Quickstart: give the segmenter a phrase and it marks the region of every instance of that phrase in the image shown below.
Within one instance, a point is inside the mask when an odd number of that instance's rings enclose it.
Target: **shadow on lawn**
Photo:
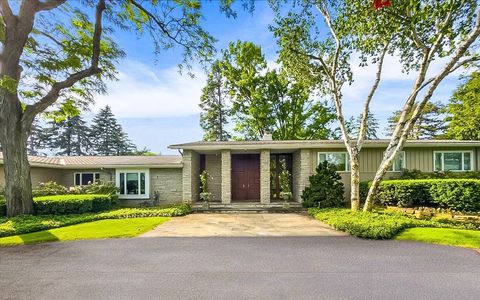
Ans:
[[[24,243],[25,244],[29,244],[42,242],[46,242],[59,241],[59,238],[50,232],[50,230],[46,230],[42,231],[24,234],[19,235],[19,237]]]

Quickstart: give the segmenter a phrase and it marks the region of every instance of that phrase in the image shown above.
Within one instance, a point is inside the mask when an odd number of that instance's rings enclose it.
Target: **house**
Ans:
[[[115,156],[103,157],[97,156],[75,157],[30,157],[32,182],[35,187],[39,182],[55,181],[68,187],[88,184],[99,180],[115,182],[120,190],[119,198],[129,204],[134,204],[154,198],[154,194],[158,193],[161,203],[178,202],[182,201],[195,202],[199,200],[200,188],[199,174],[205,169],[209,174],[208,183],[212,197],[212,201],[227,204],[234,202],[256,202],[267,205],[280,200],[279,172],[285,169],[290,172],[293,201],[301,203],[301,192],[309,184],[308,177],[313,174],[318,163],[325,160],[336,165],[346,187],[346,197],[349,193],[350,178],[348,158],[343,142],[336,140],[316,140],[282,141],[263,140],[255,141],[197,142],[173,145],[169,148],[182,151],[182,156]],[[386,177],[391,178],[398,177],[403,169],[415,169],[425,172],[443,171],[462,172],[480,170],[480,141],[426,140],[409,140]],[[373,179],[389,140],[370,140],[365,142],[360,157],[360,173],[362,181]],[[0,170],[0,186],[4,184],[3,170]]]

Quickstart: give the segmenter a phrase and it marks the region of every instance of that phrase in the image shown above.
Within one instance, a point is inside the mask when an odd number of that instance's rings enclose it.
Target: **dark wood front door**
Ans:
[[[257,154],[234,154],[232,157],[232,201],[259,201],[260,197],[260,156]]]

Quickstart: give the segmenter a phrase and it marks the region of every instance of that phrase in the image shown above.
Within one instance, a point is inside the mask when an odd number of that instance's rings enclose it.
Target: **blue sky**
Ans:
[[[140,148],[146,147],[157,153],[168,154],[176,154],[175,150],[170,150],[166,147],[171,144],[200,140],[203,134],[199,125],[199,99],[206,77],[200,67],[194,66],[195,78],[179,74],[177,66],[181,61],[181,49],[172,49],[158,56],[153,53],[153,45],[148,37],[138,38],[130,33],[118,31],[114,34],[114,38],[127,55],[118,65],[119,81],[108,83],[108,94],[97,97],[91,113],[87,114],[87,118],[107,104],[111,106],[113,111],[130,137]],[[277,47],[272,34],[267,28],[273,21],[273,13],[264,1],[257,2],[255,11],[251,14],[239,9],[237,19],[228,18],[218,10],[217,2],[202,2],[204,14],[203,26],[219,41],[216,45],[219,50],[225,48],[230,41],[242,40],[251,41],[261,46],[269,62],[275,61]],[[372,103],[371,110],[380,121],[381,127],[379,131],[383,132],[387,119],[391,112],[401,107],[411,87],[414,74],[402,74],[395,57],[388,57],[385,64],[384,78],[377,94]],[[365,97],[373,79],[374,68],[358,68],[354,61],[353,65],[355,82],[344,89],[345,115],[359,115]],[[445,102],[458,83],[458,74],[444,81],[436,93],[434,99]],[[433,69],[437,71],[441,64],[435,64]]]

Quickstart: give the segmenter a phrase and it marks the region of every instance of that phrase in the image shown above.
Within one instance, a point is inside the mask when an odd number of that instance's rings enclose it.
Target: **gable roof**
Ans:
[[[268,149],[297,149],[346,148],[342,140],[285,140],[281,141],[273,140],[261,140],[259,141],[212,141],[214,142],[201,141],[179,144],[175,144],[168,147],[171,149],[201,150],[216,150],[229,149],[233,150]],[[480,147],[480,141],[437,140],[408,140],[405,147]],[[366,140],[364,144],[364,148],[386,148],[391,140],[387,139],[379,139],[377,140]]]
[[[27,156],[31,166],[71,169],[105,168],[138,167],[163,168],[180,168],[183,166],[182,161],[182,157],[178,155],[160,155],[156,156]],[[3,156],[0,152],[0,164],[3,164]]]

